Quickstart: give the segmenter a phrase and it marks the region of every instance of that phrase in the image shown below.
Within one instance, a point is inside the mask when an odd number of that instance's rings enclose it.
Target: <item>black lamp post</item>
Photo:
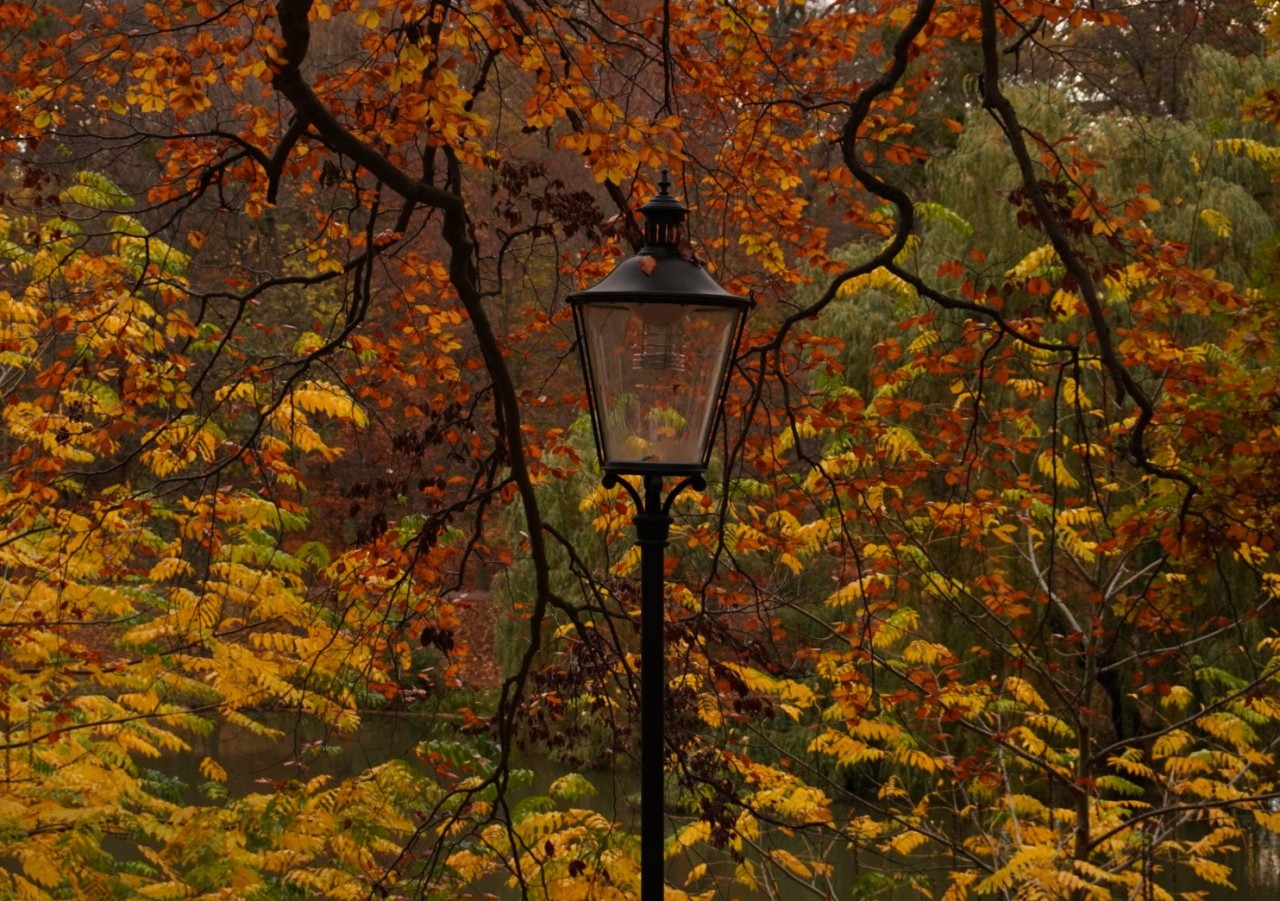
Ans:
[[[624,486],[638,507],[634,522],[641,555],[641,901],[661,901],[664,894],[664,710],[666,685],[664,639],[664,550],[668,541],[673,500],[685,487],[705,488],[704,476],[722,409],[730,370],[752,301],[726,292],[705,270],[682,241],[681,230],[689,209],[669,194],[665,171],[657,195],[640,209],[645,219],[645,246],[594,287],[569,295],[588,394],[593,430],[606,487]],[[622,477],[628,474],[642,477],[643,495]],[[665,476],[679,479],[664,500],[662,495]]]

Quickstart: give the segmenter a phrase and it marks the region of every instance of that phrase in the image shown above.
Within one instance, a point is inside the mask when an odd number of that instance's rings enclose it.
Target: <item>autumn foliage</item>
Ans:
[[[638,661],[638,564],[626,494],[599,486],[564,295],[605,275],[639,240],[635,213],[665,167],[691,209],[696,252],[721,283],[757,299],[706,491],[681,494],[668,563],[668,898],[870,897],[900,888],[927,897],[1175,898],[1247,881],[1238,852],[1280,831],[1280,562],[1280,386],[1277,354],[1280,79],[1269,9],[1224,0],[1171,12],[1159,3],[666,3],[388,2],[384,1],[0,3],[0,898],[635,897],[640,876],[631,800]],[[346,772],[322,762],[381,716],[402,717],[417,733],[407,752]],[[247,782],[218,748],[236,730],[286,749],[292,767]],[[476,639],[477,597],[497,608],[496,648]],[[617,802],[594,796],[601,772],[619,785]],[[499,663],[498,684],[476,684],[477,665]]]

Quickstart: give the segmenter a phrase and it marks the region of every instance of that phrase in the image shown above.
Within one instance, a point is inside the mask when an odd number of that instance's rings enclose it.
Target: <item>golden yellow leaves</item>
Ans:
[[[803,522],[788,510],[776,510],[767,514],[763,519],[759,518],[760,508],[750,504],[742,511],[743,519],[732,524],[727,539],[730,547],[740,554],[773,555],[778,563],[797,575],[804,569],[806,559],[819,552],[832,526],[824,520]]]
[[[852,296],[866,290],[881,290],[905,299],[915,299],[917,292],[912,285],[883,267],[880,267],[871,271],[844,281],[839,288],[841,296]]]
[[[356,13],[356,23],[362,27],[371,31],[378,29],[381,24],[382,18],[382,11],[375,5],[368,5],[362,4]]]
[[[800,681],[775,678],[752,668],[726,662],[725,668],[730,671],[736,673],[749,690],[777,698],[787,713],[798,720],[801,711],[813,706],[817,699],[812,689]]]
[[[1057,864],[1061,854],[1052,845],[1036,844],[1021,849],[1012,855],[1008,862],[994,873],[974,886],[974,891],[980,895],[1003,891],[1015,885],[1042,884],[1047,881],[1051,884],[1057,883],[1060,871]],[[1100,899],[1110,898],[1109,893],[1097,893]]]
[[[563,810],[548,809],[555,802],[548,798],[535,798],[518,804],[510,830],[498,823],[485,826],[480,837],[493,853],[481,855],[472,849],[457,851],[449,857],[448,864],[472,880],[492,871],[501,860],[506,870],[538,874],[538,882],[546,891],[538,896],[550,899],[609,899],[623,901],[638,894],[639,870],[634,844],[617,825],[594,811],[578,808]],[[508,884],[514,889],[520,884],[513,878]]]
[[[758,819],[749,808],[739,814],[733,827],[733,835],[728,846],[737,854],[753,848],[762,852],[769,861],[800,879],[808,879],[817,874],[830,875],[831,865],[819,860],[806,860],[786,849],[762,847],[762,833]],[[691,848],[711,840],[710,824],[699,820],[682,829],[676,836],[674,850]],[[734,882],[749,889],[757,888],[760,874],[754,863],[747,857],[734,870]],[[710,867],[704,862],[692,867],[686,879],[686,884],[692,885],[707,877]],[[716,893],[709,892],[692,897],[710,900]]]
[[[246,404],[262,417],[271,434],[281,436],[279,446],[266,449],[279,452],[289,446],[331,461],[342,454],[342,448],[333,446],[311,423],[309,415],[321,415],[329,419],[361,428],[368,424],[368,413],[342,386],[323,380],[308,380],[299,383],[281,397],[273,397],[268,388],[246,379],[219,388],[214,397],[219,403]],[[150,439],[156,446],[149,460],[155,467],[194,462],[206,446],[212,448],[220,438],[220,431],[212,424],[179,420],[164,427]],[[174,456],[174,447],[181,448],[181,460]],[[193,444],[187,443],[193,438],[199,439]],[[280,475],[290,475],[282,469]]]
[[[669,165],[678,155],[670,129],[660,124],[650,124],[639,118],[617,122],[622,112],[610,102],[592,101],[586,127],[561,136],[558,142],[560,147],[582,154],[598,183],[626,184],[640,171],[658,169]]]
[[[1203,224],[1209,229],[1211,234],[1220,239],[1229,239],[1232,235],[1232,223],[1230,218],[1220,211],[1207,208],[1200,211],[1198,217]]]
[[[37,324],[42,316],[36,306],[25,300],[16,298],[7,291],[0,291],[0,366],[11,367],[25,366],[39,346]]]
[[[192,59],[175,47],[161,47],[155,49],[135,51],[132,57],[131,78],[125,96],[128,103],[144,114],[162,113],[170,110],[181,116],[198,113],[212,106],[206,90],[218,80],[217,71],[208,59],[200,75],[192,71]]]
[[[1044,244],[1032,251],[1025,256],[1014,266],[1005,272],[1005,277],[1012,281],[1025,281],[1033,277],[1051,277],[1062,273],[1062,264],[1055,250],[1051,244]]]
[[[212,423],[194,416],[185,416],[146,435],[144,439],[145,450],[141,459],[158,477],[165,478],[181,471],[198,461],[208,464],[214,461],[223,436],[222,432]]]
[[[54,888],[60,885],[64,878],[56,862],[57,856],[44,849],[21,849],[17,855],[23,873],[38,885],[47,888]],[[40,897],[44,894],[38,891],[29,893],[25,892],[19,893],[28,897]]]
[[[884,759],[886,755],[885,750],[873,746],[848,734],[834,730],[828,729],[814,738],[807,747],[808,752],[830,756],[843,766],[854,766]]]
[[[72,463],[88,463],[97,459],[99,455],[110,451],[112,443],[107,433],[86,425],[82,420],[66,413],[48,411],[31,402],[18,402],[5,407],[2,418],[10,434],[17,440],[35,445],[51,457]]]
[[[1280,147],[1245,138],[1216,139],[1213,147],[1215,153],[1245,158],[1271,171],[1280,170]]]
[[[31,89],[18,92],[24,111],[29,118],[32,130],[36,135],[64,125],[66,121],[59,100],[66,92],[53,85],[42,85]]]
[[[772,231],[757,231],[753,233],[744,231],[739,237],[739,244],[751,255],[760,261],[767,271],[777,274],[785,271],[787,267],[787,258],[784,250]]]
[[[148,575],[148,588],[132,595],[108,596],[100,587],[82,598],[118,616],[137,611],[138,623],[120,634],[121,645],[144,649],[158,645],[179,649],[166,658],[169,673],[160,683],[139,668],[124,671],[125,677],[142,679],[154,686],[165,683],[220,705],[225,716],[232,717],[237,709],[277,701],[290,703],[347,732],[358,725],[352,699],[340,690],[336,675],[343,667],[367,665],[370,650],[362,643],[357,609],[348,609],[355,628],[336,638],[330,624],[309,604],[300,572],[303,565],[284,551],[272,533],[298,527],[297,517],[265,500],[243,492],[224,492],[187,502],[188,512],[171,512],[183,536],[166,547]],[[141,705],[137,712],[164,718],[175,712],[159,696],[126,692],[116,702]],[[198,571],[181,555],[185,542],[205,542],[212,559]],[[317,691],[305,684],[311,679],[334,680],[332,690]],[[145,736],[145,740],[161,748],[168,739],[159,734]],[[64,590],[59,597],[64,601],[83,595],[80,591]],[[135,741],[127,750],[146,751]],[[196,677],[194,686],[181,680]],[[96,703],[87,695],[84,704]]]
[[[1016,676],[1009,676],[1004,681],[1004,688],[1019,703],[1030,709],[1043,711],[1049,709],[1039,692],[1026,680]]]
[[[797,776],[780,768],[759,763],[735,755],[729,762],[743,782],[752,789],[746,806],[750,809],[767,811],[785,823],[796,826],[830,824],[834,822],[831,799],[822,791],[806,784]]]
[[[883,595],[892,584],[892,579],[887,573],[870,572],[847,584],[825,598],[824,605],[831,607],[841,607],[854,603],[861,604]]]
[[[917,633],[920,623],[920,613],[911,607],[889,607],[885,614],[875,619],[870,630],[870,636],[873,647],[887,649]]]

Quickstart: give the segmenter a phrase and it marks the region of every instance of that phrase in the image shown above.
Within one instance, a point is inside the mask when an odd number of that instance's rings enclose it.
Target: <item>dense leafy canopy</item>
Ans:
[[[563,295],[599,278],[638,244],[635,210],[665,166],[692,209],[695,251],[721,282],[760,301],[738,367],[708,490],[682,494],[668,563],[670,897],[863,897],[902,886],[937,897],[1163,898],[1241,881],[1235,851],[1280,825],[1280,561],[1280,387],[1277,353],[1280,78],[1268,8],[1241,3],[885,2],[817,4],[329,0],[0,3],[0,782],[0,897],[634,897],[639,878],[630,802],[602,802],[585,773],[615,772],[626,796],[635,747],[637,565],[626,495],[599,487]],[[323,758],[388,711],[414,724],[412,747],[348,775]],[[292,768],[245,784],[219,738],[237,729],[290,750]],[[477,627],[499,606],[496,651]]]

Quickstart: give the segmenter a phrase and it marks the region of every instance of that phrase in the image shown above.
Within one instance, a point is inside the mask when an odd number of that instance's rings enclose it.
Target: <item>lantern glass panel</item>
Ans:
[[[717,405],[733,348],[740,310],[734,307],[652,302],[584,302],[581,310],[594,391],[593,403],[606,466],[703,466],[716,417]]]

